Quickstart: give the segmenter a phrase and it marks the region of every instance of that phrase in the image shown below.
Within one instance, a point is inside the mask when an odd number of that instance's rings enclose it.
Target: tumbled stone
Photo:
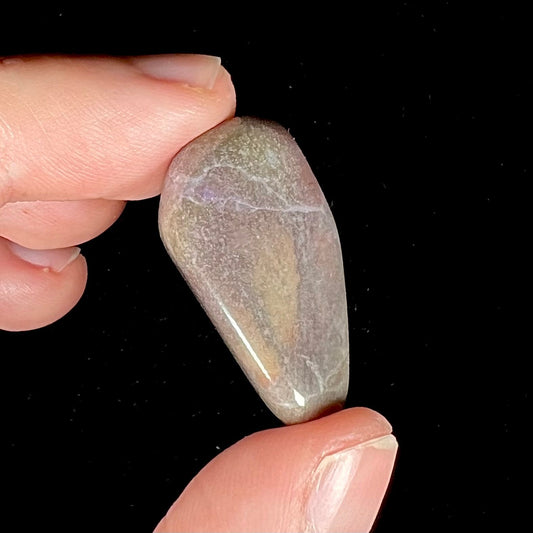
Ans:
[[[253,118],[234,118],[203,134],[181,150],[171,163],[161,196],[159,215],[160,234],[167,250],[255,389],[275,415],[286,424],[302,422],[342,407],[346,396],[349,376],[347,310],[341,250],[336,226],[327,202],[302,152],[287,131],[277,124]]]

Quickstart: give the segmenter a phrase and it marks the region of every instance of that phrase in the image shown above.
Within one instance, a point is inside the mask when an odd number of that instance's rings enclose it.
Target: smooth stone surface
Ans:
[[[347,393],[349,372],[347,311],[342,257],[336,226],[327,202],[302,152],[286,130],[274,123],[251,118],[233,118],[200,136],[181,150],[172,162],[162,191],[159,215],[160,234],[167,250],[255,389],[275,415],[286,424],[306,421],[342,407]]]

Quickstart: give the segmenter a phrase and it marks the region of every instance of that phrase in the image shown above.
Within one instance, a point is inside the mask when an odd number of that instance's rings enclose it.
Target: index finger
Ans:
[[[220,60],[211,56],[183,55],[170,55],[141,58],[113,58],[31,57],[0,60],[0,206],[7,202],[42,200],[75,200],[101,198],[126,200],[147,198],[159,192],[166,169],[173,155],[190,140],[234,114],[235,96],[229,74],[220,64]]]

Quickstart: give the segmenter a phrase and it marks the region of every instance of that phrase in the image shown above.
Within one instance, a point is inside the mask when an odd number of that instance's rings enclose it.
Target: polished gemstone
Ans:
[[[234,118],[203,134],[181,150],[172,162],[162,191],[159,215],[160,234],[168,252],[254,387],[272,412],[286,424],[302,422],[342,407],[346,396],[349,376],[347,310],[341,249],[335,223],[327,202],[303,154],[289,133],[278,124],[253,118]]]

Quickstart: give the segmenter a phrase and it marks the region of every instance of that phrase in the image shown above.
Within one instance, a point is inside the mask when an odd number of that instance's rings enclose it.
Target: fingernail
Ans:
[[[221,67],[221,59],[215,56],[194,54],[165,54],[161,55],[151,55],[134,57],[130,59],[141,71],[151,77],[164,80],[186,83],[191,86],[212,89]]]
[[[393,435],[387,435],[326,456],[320,462],[313,474],[311,492],[307,502],[306,517],[308,533],[329,532],[356,532],[361,533],[370,531],[379,510],[388,485],[393,468],[397,449],[397,441]]]
[[[7,243],[12,253],[24,261],[35,266],[41,267],[46,271],[60,272],[68,265],[76,259],[80,253],[80,247],[72,247],[56,249],[42,250],[36,250],[27,248],[13,242],[9,241]]]

